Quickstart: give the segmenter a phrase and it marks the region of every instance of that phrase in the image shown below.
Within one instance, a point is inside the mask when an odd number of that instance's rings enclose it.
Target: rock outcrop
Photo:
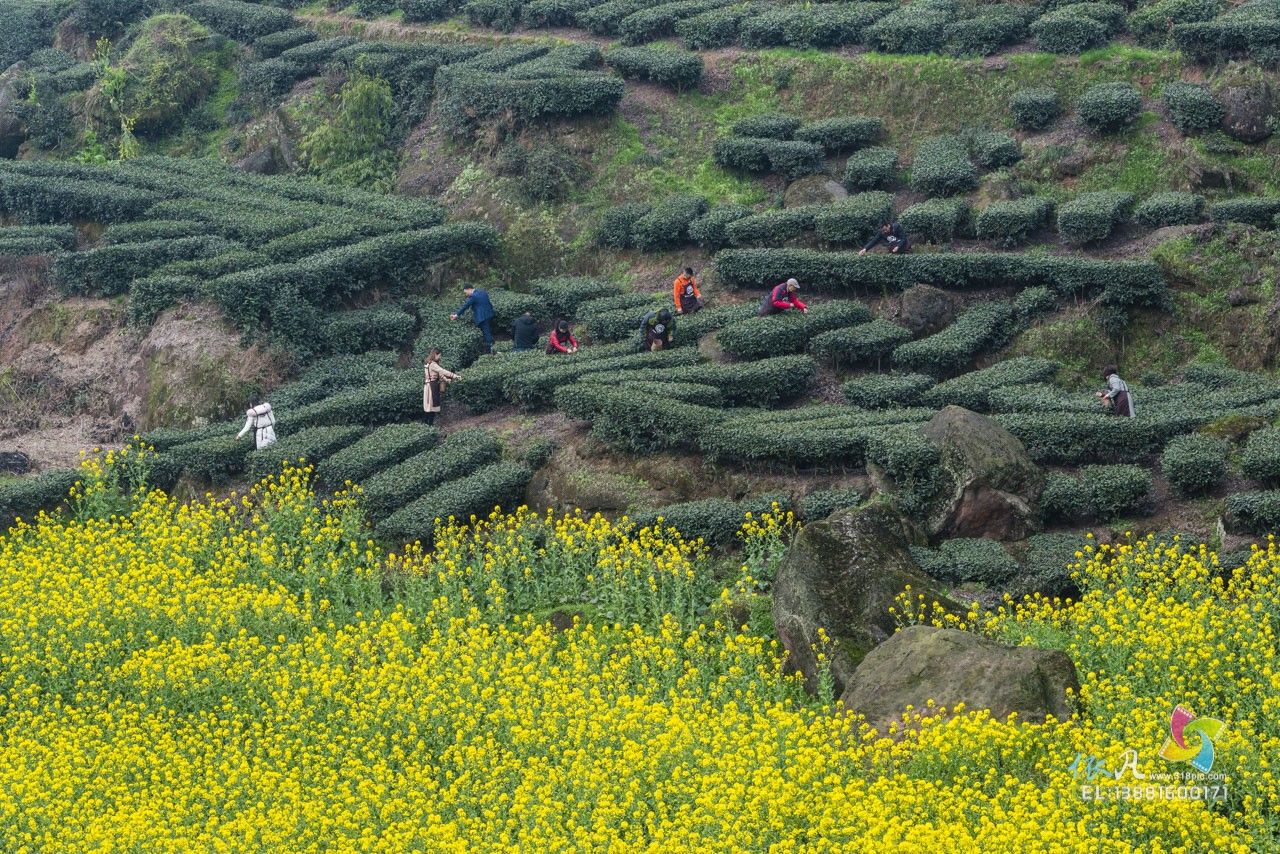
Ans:
[[[1048,714],[1060,720],[1071,716],[1067,692],[1078,692],[1079,685],[1074,664],[1064,652],[1026,647],[1011,647],[962,631],[917,625],[904,628],[868,653],[853,674],[840,700],[847,709],[863,715],[882,732],[900,717],[908,704],[918,711],[925,709],[929,701],[949,709],[962,702],[967,710],[987,709],[1001,721],[1013,712],[1023,721],[1043,722]]]
[[[1262,81],[1248,85],[1227,87],[1220,96],[1224,109],[1222,128],[1226,134],[1242,142],[1253,143],[1261,142],[1271,135],[1274,121],[1280,113],[1280,101],[1269,81]]]
[[[902,293],[901,302],[900,322],[918,336],[933,334],[945,328],[955,319],[963,304],[959,296],[929,285],[915,285]]]

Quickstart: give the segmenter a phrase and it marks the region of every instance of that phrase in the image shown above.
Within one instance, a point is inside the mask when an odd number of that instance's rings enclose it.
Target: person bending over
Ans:
[[[796,278],[790,278],[785,282],[774,287],[763,299],[757,316],[765,316],[779,314],[792,309],[807,313],[807,305],[799,298],[798,293],[800,286]]]
[[[870,241],[860,250],[859,255],[864,255],[882,242],[886,244],[890,253],[895,254],[907,254],[910,250],[910,242],[905,231],[897,221],[885,222]]]

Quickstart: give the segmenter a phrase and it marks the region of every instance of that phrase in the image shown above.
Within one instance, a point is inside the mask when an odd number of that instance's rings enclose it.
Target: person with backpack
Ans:
[[[450,315],[450,320],[456,320],[468,311],[472,311],[472,321],[482,334],[486,353],[492,354],[493,350],[494,340],[491,329],[491,322],[495,313],[489,296],[486,290],[469,286],[463,288],[466,298],[464,302],[455,313]]]
[[[555,328],[551,334],[546,351],[547,355],[568,354],[577,352],[578,344],[571,332],[569,323],[563,319],[558,321]]]
[[[643,348],[648,351],[654,352],[671,347],[674,330],[674,320],[670,311],[664,308],[659,310],[649,312],[642,321],[641,327],[643,339]]]
[[[513,350],[517,352],[534,350],[538,344],[539,335],[537,323],[530,312],[526,311],[516,318],[513,324]]]
[[[757,316],[765,316],[779,314],[792,308],[807,314],[807,305],[798,297],[799,283],[795,278],[790,278],[785,282],[774,287],[763,299]]]
[[[1123,417],[1136,417],[1133,399],[1128,386],[1118,375],[1118,369],[1114,366],[1108,366],[1103,369],[1103,379],[1107,386],[1106,390],[1097,392],[1096,396],[1108,410],[1111,415]]]
[[[694,313],[702,308],[701,295],[692,267],[686,267],[681,275],[676,278],[673,283],[673,299],[676,313],[686,315]]]
[[[910,250],[910,241],[900,223],[896,221],[883,223],[879,230],[865,246],[860,250],[859,255],[863,256],[880,243],[884,242],[892,254],[907,254]]]
[[[423,407],[427,424],[432,425],[441,408],[444,392],[449,383],[461,380],[462,376],[444,368],[439,364],[443,352],[437,347],[432,347],[424,362],[424,386]]]
[[[260,450],[274,444],[277,439],[274,428],[276,421],[271,404],[262,400],[256,395],[250,399],[250,407],[246,412],[246,422],[236,437],[238,441],[251,431],[255,434],[255,448]]]

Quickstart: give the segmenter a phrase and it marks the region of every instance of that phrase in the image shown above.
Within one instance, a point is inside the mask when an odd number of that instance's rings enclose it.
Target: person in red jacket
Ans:
[[[790,309],[795,309],[807,314],[807,305],[798,297],[799,285],[797,279],[791,278],[785,282],[774,287],[765,297],[762,301],[758,314],[764,316],[778,314]]]
[[[569,324],[566,320],[560,320],[551,334],[546,351],[547,355],[568,354],[576,352],[578,348],[577,340],[572,336]]]

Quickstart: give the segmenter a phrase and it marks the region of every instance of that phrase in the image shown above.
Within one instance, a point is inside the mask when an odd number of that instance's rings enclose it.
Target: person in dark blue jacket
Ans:
[[[456,320],[470,309],[474,323],[482,333],[487,354],[492,353],[494,342],[491,330],[491,322],[494,315],[494,310],[487,291],[467,285],[464,289],[466,299],[456,312],[450,316],[450,320]]]

